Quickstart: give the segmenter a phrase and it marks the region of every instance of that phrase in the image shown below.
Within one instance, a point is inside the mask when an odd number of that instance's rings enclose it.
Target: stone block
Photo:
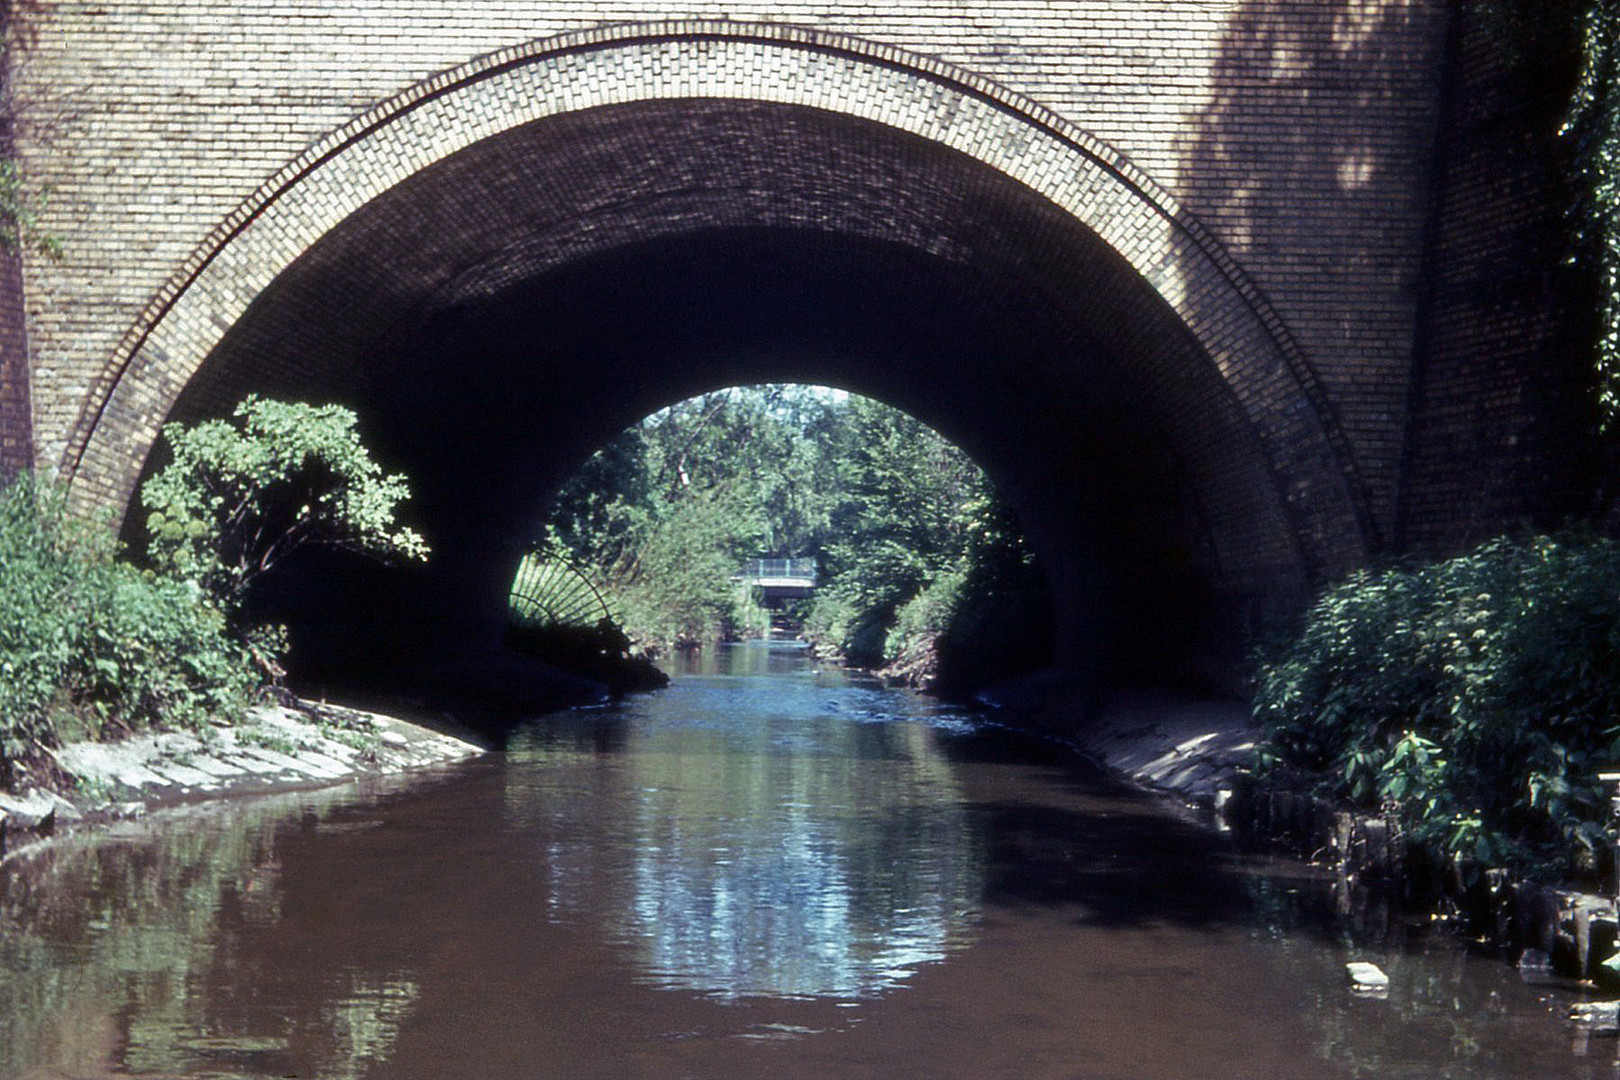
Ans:
[[[1574,915],[1575,949],[1578,961],[1578,977],[1596,979],[1601,976],[1603,962],[1615,954],[1618,922],[1613,902],[1592,896],[1589,902],[1578,907]]]

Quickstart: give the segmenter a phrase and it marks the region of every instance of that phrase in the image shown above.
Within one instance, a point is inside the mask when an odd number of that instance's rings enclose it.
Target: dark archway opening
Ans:
[[[1309,573],[1278,477],[1235,392],[1161,297],[1124,260],[1076,221],[1020,184],[959,153],[868,122],[796,107],[705,100],[610,107],[538,122],[459,153],[413,176],[341,223],[262,292],[182,392],[173,419],[222,414],[245,392],[350,404],[384,461],[414,477],[413,517],[436,551],[428,568],[409,572],[314,558],[285,576],[266,604],[294,626],[298,668],[311,679],[398,679],[489,651],[497,643],[511,576],[549,495],[604,441],[645,414],[688,396],[737,383],[812,381],[874,397],[918,417],[979,461],[1013,505],[1050,579],[1057,663],[1100,684],[1121,681],[1232,686],[1246,634],[1299,599]]]

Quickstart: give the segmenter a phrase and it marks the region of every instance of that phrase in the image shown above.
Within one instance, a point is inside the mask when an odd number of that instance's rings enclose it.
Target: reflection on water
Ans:
[[[694,668],[710,672],[677,680],[665,694],[624,705],[611,720],[624,730],[622,750],[612,765],[564,748],[555,725],[532,732],[512,747],[513,759],[544,768],[511,770],[512,810],[529,821],[553,800],[557,786],[579,790],[563,773],[581,767],[591,773],[591,790],[569,802],[570,812],[613,822],[612,834],[579,836],[575,852],[555,843],[547,851],[554,903],[562,910],[613,897],[613,931],[636,945],[647,978],[659,985],[694,989],[724,997],[744,995],[859,997],[889,988],[964,940],[982,887],[979,848],[950,765],[933,741],[936,726],[954,721],[916,699],[854,685],[836,672],[811,673],[799,649],[759,644],[725,651],[737,674],[718,675],[712,654]],[[625,849],[624,881],[610,884],[597,877],[572,895],[568,867],[599,861],[603,850]]]
[[[214,1076],[315,1076],[349,1080],[388,1054],[397,1025],[415,992],[406,973],[341,973],[342,985],[296,1039],[278,1015],[265,1026],[251,1020],[254,981],[268,958],[235,955],[245,930],[274,928],[284,917],[277,835],[291,823],[317,830],[333,808],[368,798],[348,788],[172,811],[157,822],[120,825],[102,834],[76,837],[24,853],[7,867],[0,900],[0,1076],[104,1075],[116,1068],[130,1072]]]
[[[20,853],[0,871],[0,1077],[435,1078],[895,1077],[1128,1078],[1611,1078],[1617,1076],[1615,1043],[1575,1044],[1554,1018],[1574,992],[1522,983],[1510,967],[1433,934],[1361,936],[1333,918],[1321,881],[1303,867],[1249,861],[1140,795],[1107,783],[1053,745],[1009,737],[916,697],[811,668],[791,649],[748,647],[697,662],[668,690],[619,706],[548,718],[517,737],[508,756],[385,784],[202,807]],[[1343,974],[1346,959],[1373,959],[1392,975],[1388,1000],[1356,1000]]]

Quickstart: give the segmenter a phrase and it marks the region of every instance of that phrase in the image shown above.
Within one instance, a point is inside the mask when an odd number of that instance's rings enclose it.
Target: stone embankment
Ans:
[[[0,858],[8,845],[77,825],[141,816],[158,807],[227,795],[240,795],[327,785],[465,760],[484,752],[478,745],[394,717],[326,704],[302,702],[256,708],[242,724],[136,736],[117,742],[76,742],[55,751],[58,767],[71,780],[62,793],[36,789],[15,795],[0,795]]]
[[[1260,734],[1247,705],[1241,701],[1145,692],[1112,696],[1102,702],[1081,738],[1084,749],[1108,767],[1148,787],[1171,793],[1200,808],[1221,809],[1239,781],[1240,769],[1248,763]]]

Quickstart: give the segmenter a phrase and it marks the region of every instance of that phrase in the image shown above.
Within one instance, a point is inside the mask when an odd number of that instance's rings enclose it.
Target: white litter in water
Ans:
[[[1377,965],[1367,962],[1351,962],[1345,965],[1354,990],[1358,992],[1375,993],[1387,993],[1389,986],[1389,977]]]

